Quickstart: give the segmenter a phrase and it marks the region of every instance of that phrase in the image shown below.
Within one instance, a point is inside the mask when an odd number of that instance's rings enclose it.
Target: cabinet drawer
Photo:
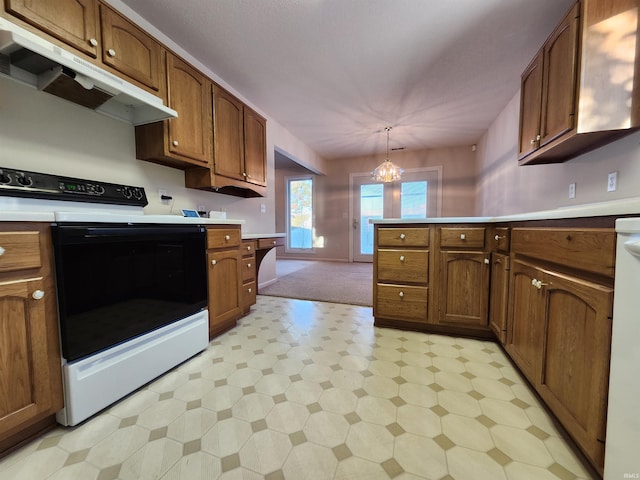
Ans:
[[[255,279],[255,259],[252,257],[244,257],[241,262],[242,278],[243,283],[249,280]]]
[[[251,307],[250,306],[256,304],[256,282],[254,281],[243,283],[241,290],[241,301],[242,305]]]
[[[277,238],[264,238],[258,239],[258,249],[264,249],[281,246],[285,246],[285,240],[282,236]]]
[[[578,269],[606,275],[613,276],[615,264],[615,233],[613,229],[562,229],[540,228],[513,228],[511,236],[511,246],[512,252]]]
[[[35,231],[29,231],[27,232],[6,232],[0,233],[0,252],[4,252],[0,256],[0,272],[7,272],[41,267],[42,263],[40,252],[40,233]]]
[[[478,248],[484,248],[485,227],[458,227],[456,228],[446,227],[440,229],[441,235],[441,247],[455,247]]]
[[[510,229],[507,227],[495,227],[493,235],[491,238],[493,249],[505,252],[508,252],[510,248]]]
[[[377,264],[377,280],[381,282],[412,283],[427,284],[428,274],[428,250],[395,250],[381,249],[378,251]]]
[[[253,241],[246,241],[241,243],[240,249],[242,257],[253,256],[255,255],[255,242]]]
[[[379,317],[393,319],[400,319],[423,322],[427,322],[427,310],[428,288],[424,287],[397,285],[393,285],[377,284],[377,291],[376,306],[374,316]]]
[[[429,245],[429,228],[403,228],[395,227],[391,228],[383,227],[379,227],[377,231],[377,246],[384,246],[426,247]]]
[[[241,242],[241,234],[240,229],[217,229],[209,228],[207,231],[207,247],[208,249],[232,246],[239,246]]]

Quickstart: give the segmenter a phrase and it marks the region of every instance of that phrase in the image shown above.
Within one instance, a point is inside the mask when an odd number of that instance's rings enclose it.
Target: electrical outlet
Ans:
[[[266,214],[266,204],[260,204],[260,212],[264,214],[265,212]]]
[[[570,183],[569,188],[569,199],[571,199],[575,198],[576,194],[576,184],[574,183]]]
[[[616,171],[617,172],[612,172],[608,174],[607,192],[612,192],[616,190],[617,188],[617,180],[618,172]]]

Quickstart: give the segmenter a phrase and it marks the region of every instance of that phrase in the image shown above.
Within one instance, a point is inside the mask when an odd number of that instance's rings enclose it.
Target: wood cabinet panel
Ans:
[[[17,232],[0,232],[0,246],[2,253],[0,256],[0,272],[8,272],[34,268],[38,268],[42,266],[40,243],[40,233],[37,231],[19,231]]]
[[[423,323],[427,322],[428,287],[423,287],[402,285],[384,284],[377,284],[377,300],[374,311],[374,316],[384,318],[404,320]]]
[[[257,249],[264,249],[271,248],[279,246],[285,246],[285,237],[278,237],[276,238],[262,238],[258,239],[258,244]]]
[[[483,327],[488,325],[488,305],[490,270],[488,262],[488,254],[475,252],[440,251],[439,277],[438,324],[444,324]]]
[[[575,128],[577,107],[576,98],[578,63],[579,4],[576,4],[548,39],[543,49],[544,54],[542,103],[540,129],[540,147]]]
[[[606,430],[606,413],[611,337],[613,289],[574,278],[547,272],[543,279],[545,283],[545,351],[539,393],[595,465],[604,465],[604,442]]]
[[[102,62],[117,70],[128,77],[137,81],[156,92],[160,90],[161,75],[165,72],[161,69],[162,55],[162,46],[142,30],[108,7],[100,5],[102,34]]]
[[[213,89],[214,101],[213,113],[214,159],[214,168],[215,174],[239,180],[245,180],[243,137],[244,133],[243,121],[244,123],[243,103],[238,99],[225,90],[214,85]]]
[[[97,59],[99,50],[99,37],[98,2],[94,0],[5,0],[5,11],[21,19],[85,54]]]
[[[243,257],[241,262],[242,276],[242,280],[245,284],[247,280],[251,280],[255,279],[255,258],[252,256],[245,258]]]
[[[426,250],[399,250],[379,249],[377,259],[377,275],[378,281],[383,282],[418,284],[426,285],[428,281],[428,258],[429,252]]]
[[[377,246],[396,247],[429,247],[429,228],[423,227],[381,227],[383,226],[377,228]]]
[[[543,54],[541,50],[532,61],[522,75],[521,82],[520,117],[518,158],[521,159],[528,155],[538,148],[540,137],[541,112],[542,104]]]
[[[613,229],[572,229],[550,228],[514,228],[512,231],[511,248],[513,252],[591,272],[609,276],[613,276],[615,267],[615,233]]]
[[[266,136],[266,120],[245,105],[244,110],[244,161],[246,177],[246,181],[257,185],[266,186],[267,182]]]
[[[448,247],[475,248],[480,249],[484,248],[485,240],[485,228],[475,227],[444,227],[440,229],[440,243],[441,247]]]
[[[207,253],[209,269],[208,277],[210,282],[208,286],[210,333],[211,337],[233,326],[241,313],[241,301],[240,297],[241,285],[240,256],[237,247],[230,250],[214,250]]]
[[[507,322],[510,260],[508,255],[497,253],[492,254],[489,306],[489,322],[491,329],[503,345],[506,341],[507,327]]]

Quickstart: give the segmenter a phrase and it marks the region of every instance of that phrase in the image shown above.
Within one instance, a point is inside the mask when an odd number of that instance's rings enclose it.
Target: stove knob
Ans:
[[[97,194],[101,195],[105,193],[105,191],[104,187],[100,185],[96,185],[95,190]]]
[[[132,194],[132,193],[129,187],[124,187],[122,191],[124,197],[128,199],[131,198]]]
[[[134,197],[138,200],[139,200],[143,197],[143,193],[142,189],[138,188],[135,188],[133,192]]]
[[[11,180],[8,174],[5,174],[3,170],[0,169],[0,183],[10,183],[11,181]]]
[[[24,186],[31,186],[32,184],[32,180],[30,177],[26,177],[24,173],[18,173],[17,176],[18,183]]]

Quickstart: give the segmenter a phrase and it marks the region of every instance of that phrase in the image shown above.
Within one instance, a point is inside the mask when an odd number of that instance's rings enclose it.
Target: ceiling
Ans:
[[[130,7],[214,72],[253,105],[286,128],[327,160],[383,152],[386,147],[385,126],[392,126],[390,148],[404,147],[408,150],[475,144],[518,89],[521,73],[574,0],[182,0],[122,0]]]

